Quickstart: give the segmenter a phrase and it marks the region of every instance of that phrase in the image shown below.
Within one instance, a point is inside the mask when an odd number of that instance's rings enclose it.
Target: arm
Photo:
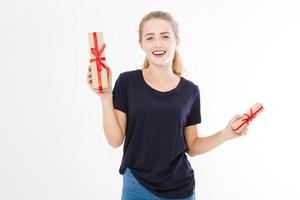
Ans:
[[[191,145],[188,149],[188,154],[192,157],[197,155],[202,154],[209,151],[213,149],[221,144],[226,141],[226,139],[222,131],[218,131],[218,132],[212,135],[206,137],[202,137],[196,136],[193,141]],[[198,125],[193,125],[196,126]]]
[[[231,128],[232,123],[236,120],[241,117],[241,115],[237,115],[231,119],[226,128],[217,132],[216,133],[209,136],[204,137],[200,137],[198,136],[197,125],[187,126],[184,130],[185,137],[188,145],[188,149],[187,153],[192,157],[201,154],[205,153],[213,149],[221,144],[226,141],[240,136],[242,135],[246,135],[247,131],[247,127],[242,131],[240,135],[236,134]]]
[[[125,136],[125,129],[127,121],[126,115],[127,114],[118,110],[114,109],[113,105],[112,84],[112,75],[111,71],[109,71],[108,76],[108,89],[103,92],[103,93],[98,91],[98,89],[96,89],[92,88],[91,66],[89,64],[87,78],[87,82],[89,86],[92,90],[94,92],[101,97],[102,108],[103,112],[103,122],[104,132],[107,140],[110,145],[115,148],[121,145]]]
[[[121,111],[117,110],[113,108],[112,95],[108,95],[108,96],[101,98],[103,113],[103,124],[104,132],[109,144],[113,147],[116,148],[120,146],[123,142],[125,136],[126,126],[127,121],[126,114]]]

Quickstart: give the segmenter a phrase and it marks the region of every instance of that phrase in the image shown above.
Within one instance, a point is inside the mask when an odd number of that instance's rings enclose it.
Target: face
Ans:
[[[179,39],[175,38],[170,22],[160,19],[150,19],[144,24],[142,32],[142,37],[141,46],[145,53],[150,64],[159,66],[163,66],[167,65],[172,64],[173,59],[176,48],[179,43]]]

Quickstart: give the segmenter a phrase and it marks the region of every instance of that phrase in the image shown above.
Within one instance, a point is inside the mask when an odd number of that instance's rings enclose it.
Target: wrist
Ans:
[[[100,94],[100,98],[102,103],[111,102],[113,97],[112,93],[109,94],[101,95]]]
[[[226,129],[222,129],[221,131],[220,129],[219,135],[220,133],[220,137],[221,137],[223,142],[227,141],[229,138],[227,132],[226,134]]]

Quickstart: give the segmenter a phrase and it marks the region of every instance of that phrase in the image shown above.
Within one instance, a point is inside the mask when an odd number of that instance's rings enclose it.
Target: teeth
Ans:
[[[164,51],[154,51],[153,54],[157,55],[164,54],[166,52]]]

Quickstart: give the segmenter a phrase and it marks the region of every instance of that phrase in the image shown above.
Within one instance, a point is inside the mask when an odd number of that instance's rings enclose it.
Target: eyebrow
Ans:
[[[160,35],[165,34],[170,34],[170,32],[161,32]],[[143,36],[151,35],[154,35],[154,33],[148,33]]]

